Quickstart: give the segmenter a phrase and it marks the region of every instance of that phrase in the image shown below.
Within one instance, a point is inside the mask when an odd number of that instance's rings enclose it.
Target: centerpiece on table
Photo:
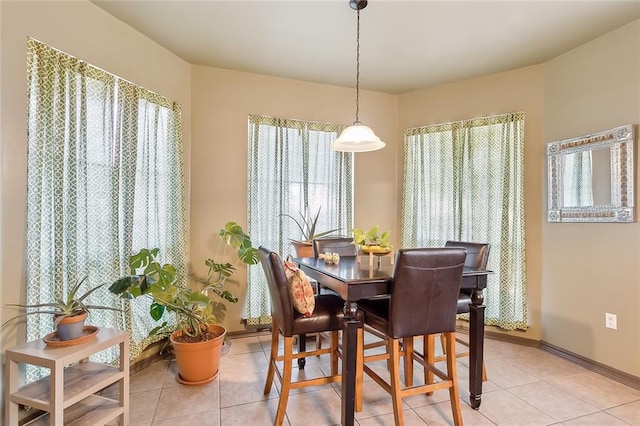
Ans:
[[[378,256],[378,267],[380,264],[380,257],[388,255],[392,253],[393,247],[389,241],[390,231],[385,231],[379,234],[379,226],[377,225],[366,231],[356,228],[352,229],[355,244],[358,245],[360,252],[369,255],[369,264],[373,265],[373,256]],[[391,262],[393,265],[393,256]]]
[[[379,227],[377,224],[368,231],[361,230],[355,227],[352,231],[354,235],[354,241],[359,247],[362,252],[366,254],[372,253],[378,255],[385,255],[391,252],[393,248],[389,241],[390,231],[385,231],[379,234]]]

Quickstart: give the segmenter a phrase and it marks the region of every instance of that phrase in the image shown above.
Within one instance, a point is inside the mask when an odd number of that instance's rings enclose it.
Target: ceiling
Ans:
[[[542,63],[640,17],[640,0],[569,1],[430,1],[370,0],[368,6],[361,11],[360,88],[397,94],[430,86]],[[156,0],[91,0],[98,6],[191,64],[208,66],[341,86],[354,87],[356,68],[356,12],[350,8],[348,0],[249,1],[241,0],[214,1]]]

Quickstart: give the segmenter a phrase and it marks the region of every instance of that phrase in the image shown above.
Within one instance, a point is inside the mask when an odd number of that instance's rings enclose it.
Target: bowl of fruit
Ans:
[[[368,232],[357,228],[353,229],[354,241],[359,247],[360,251],[365,254],[371,254],[379,256],[383,256],[389,254],[393,248],[389,241],[390,232],[386,231],[379,234],[379,226],[375,225]]]

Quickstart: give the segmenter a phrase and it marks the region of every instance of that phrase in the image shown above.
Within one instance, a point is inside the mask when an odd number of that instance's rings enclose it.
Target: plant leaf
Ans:
[[[199,292],[197,292],[191,294],[189,300],[191,302],[203,305],[208,305],[211,301],[211,299],[207,296],[206,295]]]
[[[161,325],[157,326],[154,328],[149,332],[149,336],[155,335],[159,333],[163,328],[167,326],[167,322],[163,322]]]
[[[230,246],[234,248],[238,248],[242,246],[244,242],[248,237],[243,231],[241,226],[234,222],[229,222],[225,224],[225,226],[219,233],[220,237]]]
[[[82,280],[76,281],[76,282],[72,287],[68,293],[67,296],[67,300],[66,304],[68,305],[70,303],[74,300],[76,296],[75,296],[80,287],[80,285],[89,277],[85,276]]]
[[[91,289],[78,298],[79,301],[83,301],[85,299],[91,294],[105,285],[107,284],[105,283],[103,283]]]
[[[117,280],[110,285],[108,289],[112,293],[119,295],[126,293],[133,287],[140,284],[140,275],[132,275],[130,276],[125,276]]]
[[[116,311],[120,312],[124,311],[121,308],[104,306],[94,305],[85,305],[86,308],[90,310],[96,309],[100,309]]]
[[[237,303],[239,299],[228,291],[226,290],[217,293],[223,298],[223,299],[233,303]]]
[[[243,247],[238,251],[238,255],[241,261],[246,264],[251,265],[259,263],[259,254],[257,249],[253,247],[249,246],[250,247]]]
[[[298,221],[297,219],[292,216],[288,214],[282,214],[282,216],[288,217],[294,221],[294,222],[298,227],[299,228],[302,235],[303,240],[306,241],[307,239],[307,233],[306,233],[304,228],[303,227]],[[306,224],[304,221],[302,222]]]
[[[165,310],[165,306],[161,304],[154,302],[153,302],[150,307],[150,316],[156,321],[158,321],[163,315]]]

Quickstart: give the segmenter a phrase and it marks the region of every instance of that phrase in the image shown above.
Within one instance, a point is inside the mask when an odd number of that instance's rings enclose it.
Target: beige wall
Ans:
[[[246,227],[247,147],[247,116],[251,114],[316,121],[349,124],[354,120],[355,108],[354,89],[303,82],[239,72],[194,66],[192,78],[193,142],[191,184],[191,230],[190,237],[191,257],[195,271],[204,269],[203,262],[215,251],[216,233],[226,222],[232,220]],[[387,144],[386,150],[357,154],[355,158],[355,226],[368,227],[377,224],[391,229],[398,221],[396,188],[397,172],[395,168],[397,96],[363,91],[360,97],[360,118],[363,123],[370,125]],[[229,283],[229,289],[241,297],[241,304],[227,304],[228,312],[224,324],[232,331],[244,330],[240,320],[246,293],[245,274],[240,270],[238,284]]]
[[[542,65],[536,66],[435,87],[401,95],[398,104],[398,141],[404,128],[515,111],[524,111],[526,115],[525,134],[525,202],[529,328],[525,333],[513,332],[509,334],[544,341],[635,376],[640,376],[640,236],[640,223],[624,224],[562,224],[546,222],[546,142],[578,136],[625,124],[634,124],[636,133],[636,151],[640,118],[640,20],[630,24]],[[618,314],[618,331],[604,329],[604,312]],[[403,154],[399,149],[397,157],[399,172]]]
[[[25,262],[24,255],[26,172],[26,102],[27,98],[26,59],[26,40],[30,36],[92,64],[176,101],[182,105],[183,132],[188,165],[191,119],[190,65],[114,18],[89,2],[1,2],[1,46],[2,50],[1,77],[1,133],[2,165],[1,184],[2,192],[1,245],[2,249],[0,286],[1,304],[25,302]],[[0,352],[24,340],[24,326],[6,327],[0,330],[1,341]],[[2,322],[15,313],[2,310]]]
[[[540,339],[541,283],[541,262],[542,242],[541,238],[542,206],[542,180],[541,175],[543,167],[543,123],[542,119],[544,70],[542,66],[535,66],[435,87],[401,95],[399,99],[399,124],[397,137],[402,141],[404,129],[412,127],[520,111],[525,112],[525,199],[526,243],[529,329],[525,332],[512,332],[511,334],[532,339]],[[398,169],[401,173],[402,150],[398,151]],[[401,194],[400,184],[396,190]]]
[[[633,375],[640,377],[640,225],[636,208],[636,222],[628,224],[584,223],[543,223],[542,328],[542,340]],[[546,63],[544,115],[546,142],[580,136],[626,124],[633,124],[636,132],[635,155],[638,159],[638,124],[640,120],[640,19]],[[605,329],[604,320],[605,312],[617,314],[618,330]],[[640,175],[636,167],[636,195]]]

